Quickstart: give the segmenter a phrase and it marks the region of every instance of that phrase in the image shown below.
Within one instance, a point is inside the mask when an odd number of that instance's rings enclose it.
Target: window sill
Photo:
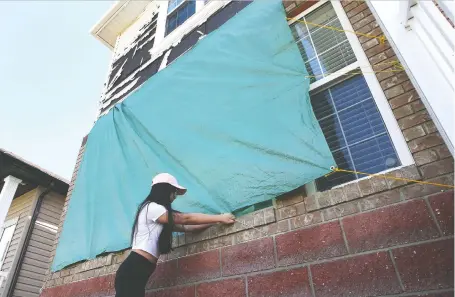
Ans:
[[[390,179],[379,176],[372,177],[368,176],[336,187],[330,190],[322,192],[317,192],[305,197],[305,204],[307,212],[312,212],[346,202],[361,198],[382,192],[391,190],[400,186],[412,183],[412,182]],[[410,166],[404,166],[390,170],[378,173],[378,175],[385,174],[390,176],[417,180],[421,180],[421,176],[415,164]]]

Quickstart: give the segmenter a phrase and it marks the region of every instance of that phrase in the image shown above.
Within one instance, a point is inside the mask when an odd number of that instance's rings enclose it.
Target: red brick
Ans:
[[[374,21],[375,21],[375,17],[373,15],[369,15],[369,16],[357,22],[352,25],[354,30],[358,30],[365,26],[365,25],[369,24]]]
[[[380,83],[382,88],[385,90],[393,87],[396,86],[409,79],[406,73],[407,72],[401,71],[403,72],[396,72],[392,71],[395,75],[392,77],[388,79],[383,81]]]
[[[413,114],[403,118],[399,120],[398,121],[399,126],[402,130],[416,126],[425,122],[431,120],[431,119],[428,113],[424,110]]]
[[[352,201],[354,202],[349,202],[336,205],[323,210],[323,216],[326,221],[338,218],[359,212],[359,209],[357,201]]]
[[[433,121],[429,121],[424,124],[424,125],[426,132],[429,134],[433,133],[438,132],[437,128],[434,123]]]
[[[423,184],[413,184],[399,189],[401,193],[405,199],[412,199],[421,197],[433,194],[440,192],[442,188],[440,186]],[[441,176],[433,179],[427,180],[429,182],[443,184],[453,185],[453,175],[449,174],[450,175]]]
[[[291,205],[277,209],[276,214],[276,218],[277,220],[281,220],[299,215],[300,215],[306,212],[304,203],[303,202],[293,205]]]
[[[413,89],[415,89],[411,81],[410,80],[405,82],[402,85],[405,91],[415,90]]]
[[[363,11],[355,15],[356,16],[349,17],[351,23],[356,23],[361,20],[364,19],[370,15],[371,15],[371,11],[369,10],[363,10]]]
[[[222,272],[223,276],[235,275],[244,273],[269,269],[275,267],[273,239],[271,238],[266,238],[224,248],[221,250],[222,265]]]
[[[390,44],[386,41],[387,42],[381,43],[366,51],[365,52],[365,53],[369,59],[370,58],[380,53],[384,52],[390,48]],[[362,22],[361,20],[359,23]]]
[[[425,108],[425,106],[421,100],[417,100],[411,103],[412,108],[414,111],[415,112],[422,110],[426,109]]]
[[[445,158],[452,156],[449,150],[445,144],[444,144],[437,147],[433,148],[437,153],[440,159]]]
[[[403,204],[391,206],[374,211],[342,219],[343,225],[349,248],[352,253],[376,249],[434,238],[439,236],[438,231],[426,205],[423,200],[417,200]]]
[[[438,160],[439,158],[437,152],[433,149],[432,148],[418,152],[414,154],[413,155],[415,161],[418,166],[430,163]],[[421,126],[416,126],[419,127]]]
[[[357,296],[355,297],[385,295],[399,293],[401,289],[391,260],[386,252],[363,255],[355,257],[311,266],[312,278],[316,296],[335,296],[339,297],[348,296]]]
[[[243,278],[238,278],[234,279],[231,279],[199,284],[196,288],[197,297],[227,297],[225,296],[234,297],[246,297],[246,289],[245,282]]]
[[[45,297],[97,297],[113,295],[115,293],[114,284],[115,275],[109,275],[105,276],[93,278],[86,280],[75,282],[60,286],[46,289],[42,292],[40,296]]]
[[[298,195],[284,195],[280,197],[279,196],[276,200],[277,207],[279,208],[296,204],[304,201],[303,196],[300,194],[296,194]]]
[[[293,232],[291,232],[276,236],[277,259],[279,266],[291,265],[319,259],[329,258],[347,254],[347,250],[343,239],[339,222],[336,221]]]
[[[374,195],[359,200],[359,205],[361,210],[364,211],[373,209],[381,207],[399,202],[401,199],[401,195],[399,189],[394,189],[396,190],[392,190]]]
[[[442,175],[453,172],[454,168],[454,160],[451,158],[447,158],[442,160],[424,165],[419,168],[425,180],[426,179],[433,178]]]
[[[454,284],[453,257],[454,252],[453,239],[450,239],[436,242],[401,248],[392,251],[401,279],[406,291],[420,291],[437,289],[452,288]]]
[[[398,85],[389,89],[384,92],[387,99],[390,99],[402,94],[405,92],[402,86],[400,85]]]
[[[426,135],[426,133],[422,125],[418,125],[420,126],[417,126],[404,130],[403,133],[404,136],[406,141],[410,141],[417,138],[422,137]],[[405,107],[404,105],[403,107]],[[397,108],[396,110],[398,110]]]
[[[321,211],[317,211],[317,212],[308,213],[300,216],[295,217],[291,219],[290,218],[291,225],[291,229],[293,230],[301,228],[306,226],[313,225],[317,223],[321,223],[323,220]],[[284,230],[287,231],[289,230]]]
[[[365,25],[357,30],[356,32],[365,34],[369,34],[371,32],[376,28],[379,28],[379,26],[377,22],[375,21],[373,21],[366,25]],[[367,39],[372,39],[369,37],[363,36],[359,36],[359,40],[361,40],[362,37],[365,37],[365,40],[360,41],[363,42]],[[382,30],[380,33],[374,35],[378,36],[381,35],[382,35]]]
[[[195,297],[195,291],[194,286],[187,286],[189,287],[177,288],[166,289],[162,290],[153,292],[148,292],[145,297]]]
[[[214,251],[206,252],[178,259],[178,283],[184,283],[193,282],[206,280],[222,276],[221,275],[220,266],[219,251],[215,249]]]
[[[429,202],[439,224],[444,235],[454,235],[454,191],[449,191],[438,194],[432,195],[434,196],[429,197]]]
[[[437,146],[443,143],[443,139],[441,137],[438,133],[434,133],[408,142],[408,146],[413,154],[414,153],[436,146]],[[414,122],[415,125],[419,124],[416,122]],[[404,118],[399,121],[406,119],[407,118]],[[415,114],[410,117],[417,115]]]
[[[392,109],[394,109],[404,105],[412,102],[420,98],[415,90],[412,90],[390,100],[389,103]]]
[[[175,285],[175,280],[176,282],[178,268],[177,265],[177,260],[171,260],[173,261],[162,262],[157,265],[156,269],[150,278],[147,285],[147,289],[171,286]]]
[[[248,296],[251,297],[312,297],[308,276],[308,271],[306,267],[300,268],[290,270],[280,271],[248,277]]]
[[[361,3],[361,4],[357,6],[357,7],[353,9],[348,12],[347,11],[347,15],[351,22],[354,22],[352,18],[354,16],[355,16],[361,12],[368,9],[368,7],[366,3]]]
[[[407,116],[414,113],[410,104],[408,104],[393,110],[393,113],[395,117],[397,120]]]
[[[343,1],[341,2],[344,7],[345,12],[349,12],[350,11],[359,5],[360,2],[358,1]]]

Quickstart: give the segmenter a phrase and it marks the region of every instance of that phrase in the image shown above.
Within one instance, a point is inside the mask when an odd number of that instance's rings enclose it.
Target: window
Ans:
[[[311,78],[311,82],[321,79],[355,62],[356,58],[345,33],[344,32],[310,25],[315,24],[336,28],[342,30],[342,26],[333,9],[331,3],[327,3],[301,19],[301,22],[297,22],[291,27],[293,34],[297,41],[297,44],[304,59],[307,70]]]
[[[173,31],[195,13],[196,9],[196,0],[186,0],[188,1],[180,0],[170,0],[168,8],[168,15],[166,25],[166,35]]]
[[[3,227],[0,230],[0,270],[2,266],[6,256],[9,245],[13,236],[17,221],[18,220],[11,220],[5,222]]]
[[[345,32],[336,30],[343,30],[342,24],[330,2],[326,2],[318,6],[290,26],[298,45],[310,77],[311,101],[314,112],[319,122],[338,167],[344,169],[372,173],[377,173],[401,165],[398,155],[372,93],[365,78],[361,73],[355,52]],[[323,191],[344,183],[363,177],[356,174],[336,173],[321,178],[316,181],[317,190]],[[313,24],[336,28],[335,30],[312,25]]]
[[[385,125],[363,76],[356,75],[336,85],[321,92],[311,96],[311,101],[316,117],[319,122],[338,167],[345,169],[371,173],[377,173],[401,165]],[[362,177],[354,174],[338,173],[317,180],[317,189],[325,190],[337,185]]]

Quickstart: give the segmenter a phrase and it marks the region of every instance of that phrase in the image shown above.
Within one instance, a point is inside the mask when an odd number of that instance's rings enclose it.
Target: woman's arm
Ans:
[[[231,224],[235,222],[235,217],[231,214],[211,215],[196,213],[174,213],[173,216],[174,220],[174,224],[179,225],[200,225],[220,223],[227,224]],[[157,219],[157,223],[164,224],[168,223],[168,211],[161,216]]]
[[[174,228],[175,231],[184,232],[195,232],[202,231],[214,225],[215,224],[202,224],[200,225],[175,225]]]

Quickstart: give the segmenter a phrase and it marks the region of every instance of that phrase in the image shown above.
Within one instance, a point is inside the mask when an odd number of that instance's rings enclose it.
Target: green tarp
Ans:
[[[311,107],[309,99],[309,81],[301,55],[292,35],[280,0],[253,2],[221,27],[198,42],[195,47],[147,81],[123,102],[97,121],[89,136],[53,264],[54,271],[81,260],[93,258],[104,252],[129,248],[130,232],[137,206],[148,194],[153,175],[162,172],[172,173],[188,190],[187,195],[174,201],[174,209],[184,212],[221,213],[234,211],[253,204],[271,199],[326,174],[335,163]]]

